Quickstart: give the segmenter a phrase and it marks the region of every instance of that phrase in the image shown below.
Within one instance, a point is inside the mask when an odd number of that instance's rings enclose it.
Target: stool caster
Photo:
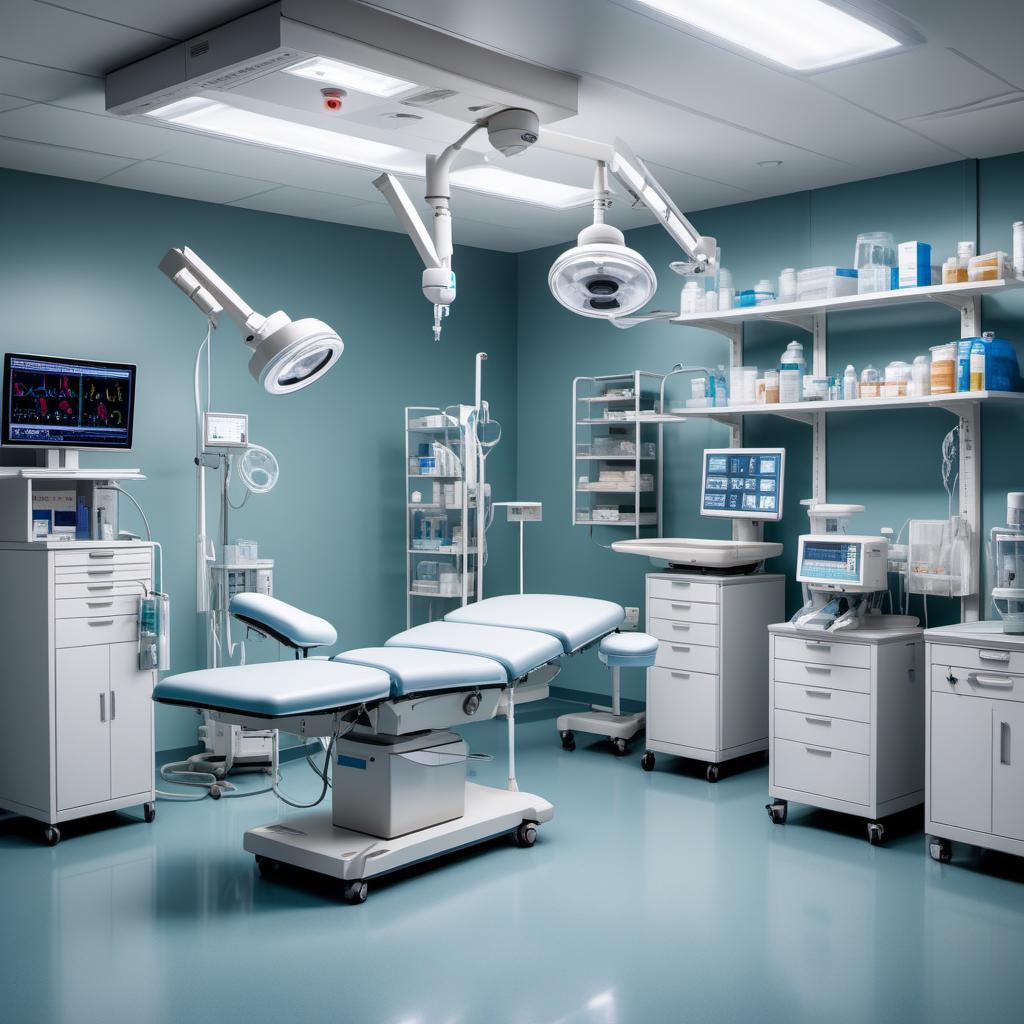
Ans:
[[[566,730],[561,733],[561,744],[563,749],[567,751],[574,751],[576,747],[575,737],[573,732],[570,730]]]
[[[788,814],[788,802],[784,800],[780,800],[764,805],[773,824],[785,824]]]
[[[640,761],[641,767],[645,772],[652,772],[655,766],[655,756],[653,752],[648,749],[642,756]]]

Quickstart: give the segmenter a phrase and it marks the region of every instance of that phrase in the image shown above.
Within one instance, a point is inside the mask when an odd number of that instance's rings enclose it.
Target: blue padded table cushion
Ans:
[[[415,693],[467,688],[475,686],[503,686],[508,684],[508,675],[503,665],[496,661],[472,655],[434,650],[407,648],[394,646],[354,649],[335,656],[332,661],[373,667],[387,673],[391,681],[391,697],[398,697]]]
[[[370,701],[389,698],[391,689],[390,678],[385,672],[369,667],[336,663],[332,661],[308,659],[206,669],[167,677],[158,683],[152,693],[155,701],[267,717],[283,717],[331,711]]]
[[[531,671],[561,657],[563,650],[561,643],[549,634],[518,629],[440,621],[419,625],[394,636],[385,643],[389,647],[425,648],[440,651],[475,655],[500,662],[513,680],[521,679]]]
[[[305,649],[334,644],[337,640],[336,630],[328,621],[308,613],[283,601],[258,593],[240,593],[231,598],[229,606],[230,614],[266,632],[292,646]]]
[[[615,603],[598,599],[572,596],[543,594],[518,594],[490,598],[461,607],[445,615],[445,621],[505,627],[546,633],[558,639],[565,653],[570,653],[619,627],[624,620],[624,609]]]
[[[602,640],[599,649],[599,659],[609,666],[632,667],[648,667],[655,663],[659,643],[656,638],[647,634],[638,632],[611,633]]]

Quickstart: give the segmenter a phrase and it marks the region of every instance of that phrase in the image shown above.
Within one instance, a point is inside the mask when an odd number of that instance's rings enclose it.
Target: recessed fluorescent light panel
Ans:
[[[200,97],[190,97],[147,112],[149,116],[178,125],[235,139],[345,163],[406,173],[422,174],[421,159],[409,150],[301,123],[257,113]]]
[[[452,172],[450,179],[453,186],[556,209],[567,209],[590,203],[593,198],[592,190],[513,172],[487,165],[479,165],[465,168]]]
[[[382,98],[390,98],[416,87],[414,83],[399,79],[368,69],[329,58],[317,56],[284,69],[286,73],[311,80],[329,86],[344,88]]]
[[[854,61],[895,49],[903,45],[900,41],[823,0],[787,0],[781,4],[765,0],[636,0],[644,5],[674,19],[801,72],[810,72]]]

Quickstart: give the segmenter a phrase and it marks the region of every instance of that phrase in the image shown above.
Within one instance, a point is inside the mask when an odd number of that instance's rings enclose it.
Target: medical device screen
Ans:
[[[782,516],[784,449],[710,449],[704,451],[701,515],[778,521]]]
[[[800,550],[801,554],[797,575],[798,581],[810,583],[842,583],[857,584],[861,582],[861,543],[841,540],[832,541],[815,538],[802,538]]]
[[[96,362],[77,359],[7,353],[4,357],[1,444],[51,448],[130,449],[132,445],[136,369],[134,365]]]

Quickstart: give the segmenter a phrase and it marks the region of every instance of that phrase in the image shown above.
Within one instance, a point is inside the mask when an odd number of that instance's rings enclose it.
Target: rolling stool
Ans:
[[[556,724],[561,736],[563,749],[575,750],[574,730],[608,737],[612,743],[617,756],[625,755],[628,741],[644,728],[646,716],[644,712],[622,715],[620,704],[620,669],[624,667],[648,667],[654,664],[659,642],[648,634],[636,632],[611,633],[600,642],[599,659],[610,667],[612,675],[612,704],[610,708],[594,705],[591,711],[558,716]]]

